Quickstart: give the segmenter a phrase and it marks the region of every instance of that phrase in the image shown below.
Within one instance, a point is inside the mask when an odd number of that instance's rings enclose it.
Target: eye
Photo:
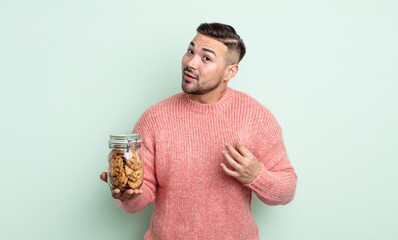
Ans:
[[[210,57],[206,56],[205,56],[202,58],[206,61],[210,61],[211,60]]]
[[[189,54],[193,54],[193,50],[192,49],[188,49],[187,52]]]

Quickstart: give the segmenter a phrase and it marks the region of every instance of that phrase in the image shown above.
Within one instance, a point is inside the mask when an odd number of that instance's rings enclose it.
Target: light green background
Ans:
[[[269,1],[140,1],[126,0],[56,1],[0,0],[0,52],[1,210],[0,239],[141,239],[149,225],[153,205],[136,214],[127,214],[117,207],[106,184],[99,180],[99,175],[107,166],[107,141],[110,133],[130,132],[144,110],[158,101],[180,91],[181,72],[180,61],[199,24],[203,22],[223,22],[233,25],[247,45],[247,55],[241,63],[238,75],[230,82],[230,86],[253,96],[273,112],[282,127],[289,157],[299,176],[296,198],[287,206],[270,207],[254,199],[253,210],[260,232],[260,239],[275,240],[398,239],[397,220],[397,176],[398,162],[397,145],[398,127],[397,73],[398,61],[398,1],[337,0]]]

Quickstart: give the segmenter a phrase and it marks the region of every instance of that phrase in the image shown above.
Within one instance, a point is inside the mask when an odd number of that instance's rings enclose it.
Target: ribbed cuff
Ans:
[[[261,168],[262,166],[260,173],[251,183],[245,184],[244,185],[248,187],[254,191],[255,192],[263,192],[268,190],[266,189],[270,189],[274,184],[274,179],[271,172],[267,170],[265,166],[261,162]]]

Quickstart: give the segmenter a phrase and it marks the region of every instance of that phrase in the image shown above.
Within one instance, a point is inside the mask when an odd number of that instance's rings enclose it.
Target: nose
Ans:
[[[199,64],[199,58],[195,56],[192,56],[188,58],[186,64],[187,67],[193,69],[197,69]]]

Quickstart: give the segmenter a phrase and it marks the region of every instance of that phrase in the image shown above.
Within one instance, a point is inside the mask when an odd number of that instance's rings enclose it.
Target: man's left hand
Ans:
[[[222,151],[223,155],[229,164],[234,170],[227,168],[225,164],[221,163],[222,168],[226,174],[233,177],[239,181],[245,184],[251,183],[259,174],[262,168],[261,164],[257,159],[246,147],[239,143],[235,144],[236,149],[231,146],[227,144],[226,147],[228,151]]]

